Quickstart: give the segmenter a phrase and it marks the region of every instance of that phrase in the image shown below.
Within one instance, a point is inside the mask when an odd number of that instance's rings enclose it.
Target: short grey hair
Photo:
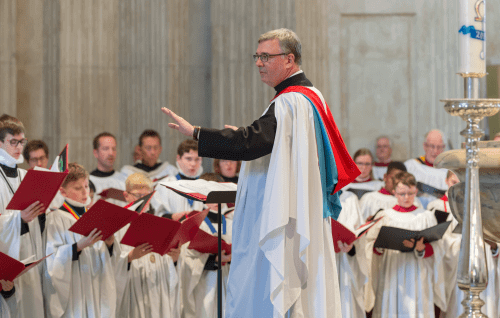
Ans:
[[[392,149],[392,145],[393,146],[391,138],[386,135],[383,135],[376,138],[376,144],[377,144],[379,140],[383,139],[387,139],[389,141],[389,145]]]
[[[301,43],[296,33],[291,30],[284,28],[280,28],[282,29],[278,29],[266,32],[259,37],[258,42],[259,43],[270,40],[277,39],[279,40],[280,47],[283,53],[292,53],[295,58],[295,64],[301,65]]]
[[[439,133],[442,139],[444,145],[446,150],[448,140],[447,140],[446,136],[441,130],[437,129],[432,129],[425,134],[424,138],[424,142],[427,142],[427,139],[430,133],[435,132]]]

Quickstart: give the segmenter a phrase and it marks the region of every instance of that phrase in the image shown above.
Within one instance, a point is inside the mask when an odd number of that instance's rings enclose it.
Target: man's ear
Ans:
[[[93,153],[94,157],[97,158],[98,156],[98,151],[95,149],[94,148]]]
[[[176,160],[179,161],[180,161],[181,157],[177,154],[176,156]]]
[[[65,189],[66,188],[60,187],[59,190],[62,196],[63,195],[65,198],[67,194],[67,193]]]

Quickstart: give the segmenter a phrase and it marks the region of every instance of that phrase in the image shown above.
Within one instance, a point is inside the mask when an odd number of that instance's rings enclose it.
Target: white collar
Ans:
[[[65,200],[71,205],[75,207],[85,208],[86,206],[90,204],[92,200],[91,199],[89,195],[87,198],[87,201],[84,203],[78,202],[67,197],[64,197]]]
[[[8,167],[12,168],[16,168],[16,164],[21,164],[24,162],[24,158],[22,154],[20,156],[17,160],[14,158],[3,149],[0,149],[0,163]]]
[[[177,161],[176,164],[176,165],[178,169],[179,173],[189,178],[196,178],[200,177],[203,172],[203,168],[200,164],[200,167],[196,174],[193,176],[189,176],[186,174],[184,172],[181,168]]]

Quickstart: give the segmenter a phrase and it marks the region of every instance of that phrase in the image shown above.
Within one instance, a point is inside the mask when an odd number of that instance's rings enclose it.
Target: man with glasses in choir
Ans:
[[[405,164],[408,172],[414,175],[417,181],[418,195],[424,207],[425,208],[429,202],[441,198],[447,190],[447,186],[445,182],[447,173],[447,169],[438,169],[433,166],[436,157],[444,151],[446,142],[446,139],[444,135],[440,130],[435,129],[428,132],[425,136],[425,140],[423,144],[425,155],[418,158],[406,160]]]
[[[383,180],[384,176],[387,172],[387,167],[392,161],[392,143],[389,137],[385,136],[381,136],[376,139],[376,150],[375,154],[378,160],[374,164],[372,169],[373,175],[374,180]]]
[[[49,155],[49,151],[46,143],[41,140],[30,140],[27,144],[23,152],[23,155],[29,166],[31,170],[36,167],[39,167],[47,169],[48,165]]]

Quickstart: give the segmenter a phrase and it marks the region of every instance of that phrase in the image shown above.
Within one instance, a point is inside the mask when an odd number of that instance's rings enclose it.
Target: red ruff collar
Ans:
[[[372,180],[370,177],[368,180],[363,181],[359,181],[355,180],[351,182],[353,183],[362,183],[371,182]]]
[[[419,159],[424,162],[424,164],[430,167],[434,167],[433,164],[429,163],[426,159],[425,156],[421,156]]]
[[[379,190],[379,193],[386,195],[392,195],[391,193],[384,188],[383,188]]]
[[[398,205],[397,205],[393,207],[394,210],[400,212],[411,212],[416,210],[418,208],[414,205],[410,206],[412,207],[406,208],[402,207]]]
[[[375,161],[374,166],[379,167],[388,167],[388,166],[390,163],[391,162],[387,163],[382,163],[376,162]]]

